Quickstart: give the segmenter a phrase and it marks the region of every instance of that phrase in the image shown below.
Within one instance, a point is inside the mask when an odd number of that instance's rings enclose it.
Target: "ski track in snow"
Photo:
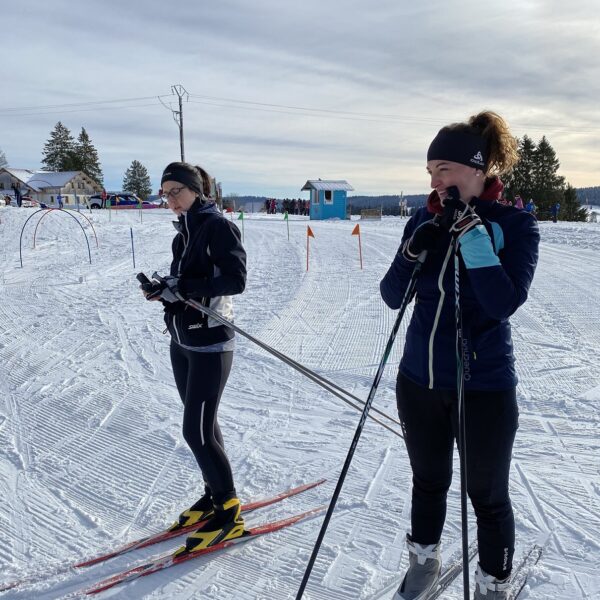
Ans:
[[[0,207],[4,268],[0,284],[0,395],[0,530],[0,582],[8,581],[33,571],[88,558],[123,542],[160,529],[202,492],[197,467],[181,436],[181,408],[172,377],[160,307],[142,300],[134,273],[164,272],[169,264],[171,217],[166,211],[145,211],[142,225],[138,212],[98,211],[91,216],[101,245],[98,249],[88,224],[93,265],[89,265],[84,237],[77,224],[53,214],[38,228],[36,248],[32,249],[34,218],[23,235],[23,270],[19,266],[19,233],[30,210]],[[600,226],[593,224],[541,223],[541,258],[528,301],[512,319],[519,378],[520,427],[515,446],[511,485],[517,525],[517,557],[541,530],[552,532],[544,556],[533,573],[522,599],[600,598],[597,564],[600,553],[600,484],[598,479],[600,374],[596,357],[600,342]],[[244,230],[249,269],[247,291],[234,302],[238,326],[362,398],[366,398],[396,315],[381,302],[377,286],[396,252],[405,221],[396,218],[361,223],[364,270],[359,270],[357,244],[349,222],[312,222],[310,270],[306,272],[306,219],[291,217],[289,242],[282,217],[247,215]],[[358,422],[359,413],[238,335],[234,367],[221,404],[220,419],[240,495],[244,499],[262,497],[312,479],[328,476],[328,484],[247,517],[250,525],[328,503]],[[403,538],[409,527],[411,474],[403,442],[368,419],[305,595],[308,600],[391,599],[407,561]],[[207,559],[198,559],[103,594],[109,598],[274,600],[294,598],[322,521],[321,516]],[[82,571],[51,576],[36,585],[3,593],[2,599],[57,599],[139,560],[175,546],[171,541]],[[395,378],[410,307],[375,399],[376,407],[395,416]],[[448,501],[444,557],[460,546],[459,477],[455,477]],[[462,599],[461,580],[448,589],[449,600]],[[130,226],[135,236],[137,269],[131,264]]]

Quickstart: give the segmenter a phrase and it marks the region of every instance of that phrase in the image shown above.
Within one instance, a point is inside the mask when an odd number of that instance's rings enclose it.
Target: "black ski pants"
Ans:
[[[170,354],[176,385],[184,406],[183,429],[183,436],[192,451],[201,470],[206,487],[212,493],[214,504],[221,504],[236,495],[230,463],[225,453],[223,439],[217,420],[218,405],[232,366],[233,352],[195,352],[184,348],[172,340],[170,348]]]
[[[479,563],[486,572],[500,579],[507,577],[511,570],[514,551],[515,531],[514,519],[509,493],[509,471],[513,444],[518,424],[518,410],[516,400],[516,388],[500,391],[465,391],[467,475],[467,491],[476,515],[479,552]],[[458,433],[458,404],[456,391],[444,390],[432,390],[421,386],[399,373],[396,388],[398,409],[413,474],[411,521],[411,538],[417,543],[426,545],[440,542],[446,514],[446,499],[452,476],[452,461],[454,441]]]

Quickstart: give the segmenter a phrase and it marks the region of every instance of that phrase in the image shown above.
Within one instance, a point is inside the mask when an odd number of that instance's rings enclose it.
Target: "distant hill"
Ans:
[[[600,186],[594,186],[596,187],[577,188],[576,191],[579,201],[583,204],[600,205]]]
[[[380,196],[348,196],[348,203],[351,207],[353,214],[359,214],[361,209],[382,207],[383,214],[390,215],[395,215],[399,214],[399,207],[400,195],[382,195]],[[243,207],[246,212],[260,212],[265,205],[267,197],[263,196],[240,195],[234,197],[236,208]],[[600,186],[596,186],[576,189],[578,199],[583,204],[600,205]],[[402,196],[407,202],[409,207],[416,208],[424,205],[429,194],[415,194]],[[226,203],[232,199],[231,197],[226,195],[224,199]],[[152,200],[159,197],[157,196],[151,196],[147,199]],[[283,198],[276,198],[276,200],[283,200]],[[305,199],[306,195],[301,197]]]
[[[390,215],[399,214],[399,209],[400,195],[383,195],[381,196],[348,196],[348,204],[352,210],[352,214],[359,214],[361,209],[368,208],[377,208],[382,207],[383,214]],[[267,197],[257,196],[244,196],[240,195],[235,197],[235,201],[236,207],[244,206],[246,212],[258,212],[264,207]],[[407,200],[408,207],[419,207],[425,205],[428,194],[419,194],[417,195],[406,195],[402,197]],[[224,199],[225,203],[232,198],[227,196]],[[284,200],[281,198],[276,198],[276,200]]]
[[[348,204],[351,206],[352,214],[359,214],[361,209],[370,208],[382,208],[382,213],[388,215],[395,215],[399,214],[399,209],[400,195],[384,195],[382,196],[348,196]],[[402,197],[407,201],[408,207],[417,208],[425,205],[428,195],[426,194],[418,194],[416,195],[406,195]]]

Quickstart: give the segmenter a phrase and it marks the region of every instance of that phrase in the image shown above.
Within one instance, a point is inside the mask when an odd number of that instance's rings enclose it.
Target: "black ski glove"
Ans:
[[[451,233],[456,240],[468,231],[481,223],[481,219],[475,212],[472,206],[461,201],[458,189],[454,186],[448,188],[449,196],[441,202],[444,207],[444,211],[439,221],[440,227]]]
[[[178,289],[178,278],[173,276],[166,276],[160,281],[154,280],[150,281],[145,277],[145,281],[138,276],[138,280],[142,283],[140,287],[148,301],[161,299],[168,303],[174,303],[179,302],[179,298],[177,297]]]
[[[419,255],[424,251],[435,251],[441,239],[446,235],[447,231],[441,227],[436,219],[426,222],[419,226],[414,232],[411,238],[406,241],[402,249],[402,253],[405,258],[410,261],[416,261]]]

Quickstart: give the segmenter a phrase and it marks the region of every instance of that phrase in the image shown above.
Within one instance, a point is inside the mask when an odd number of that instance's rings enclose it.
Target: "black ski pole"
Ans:
[[[319,551],[340,493],[363,429],[370,408],[373,401],[387,361],[391,352],[398,330],[407,307],[412,299],[418,276],[426,257],[425,250],[418,258],[412,273],[393,328],[389,338],[361,416],[331,500],[315,545],[296,596],[296,600],[301,600]]]
[[[178,293],[179,299],[186,304],[232,329],[307,377],[356,410],[361,411],[361,407],[348,399],[349,397],[364,407],[364,401],[346,391],[339,386],[275,349],[254,337],[211,309],[193,300],[186,299]],[[150,291],[152,283],[144,273],[139,273],[136,277],[146,291]],[[402,434],[371,415],[370,418],[397,436],[403,438]],[[373,410],[395,424],[400,425],[399,421],[379,410]],[[164,282],[164,278],[155,272],[152,276],[157,282]]]
[[[465,398],[464,389],[464,363],[465,343],[462,330],[462,313],[460,303],[460,265],[458,244],[454,241],[454,263],[455,303],[456,337],[457,383],[458,418],[458,443],[460,467],[461,522],[462,536],[463,572],[463,590],[464,600],[469,600],[469,550],[467,504],[467,462]]]

